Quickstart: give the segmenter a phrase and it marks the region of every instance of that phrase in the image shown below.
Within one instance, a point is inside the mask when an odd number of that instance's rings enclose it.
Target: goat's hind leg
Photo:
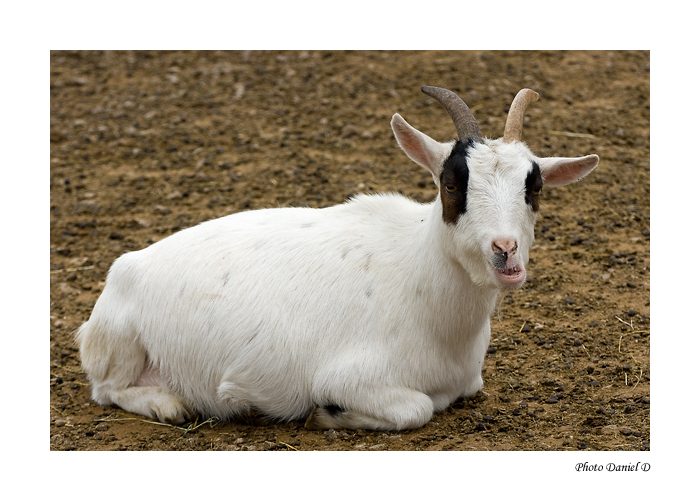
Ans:
[[[180,400],[157,383],[157,374],[149,364],[146,352],[133,335],[126,335],[123,330],[105,329],[104,326],[96,327],[97,322],[92,319],[79,329],[77,336],[79,342],[83,367],[92,385],[93,400],[102,405],[114,404],[129,412],[139,414],[166,423],[183,424],[191,414]]]
[[[413,389],[400,388],[384,388],[363,396],[361,400],[354,399],[357,403],[345,406],[337,404],[329,404],[315,407],[307,419],[305,425],[306,429],[322,429],[335,428],[358,429],[391,430],[413,429],[425,425],[432,417],[434,410],[434,404],[429,396]]]

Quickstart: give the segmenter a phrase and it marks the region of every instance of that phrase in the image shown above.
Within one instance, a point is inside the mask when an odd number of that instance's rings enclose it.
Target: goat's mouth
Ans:
[[[516,287],[522,284],[525,279],[525,270],[520,264],[516,264],[514,267],[494,268],[494,270],[497,280],[503,285],[510,287]]]

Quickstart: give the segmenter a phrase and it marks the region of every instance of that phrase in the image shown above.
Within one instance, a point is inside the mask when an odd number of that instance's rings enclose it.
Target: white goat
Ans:
[[[457,95],[442,88],[422,87],[448,110],[457,128],[459,140],[441,144],[410,126],[396,113],[390,122],[398,143],[411,159],[430,171],[440,193],[435,201],[424,205],[396,194],[360,195],[343,204],[325,209],[299,208],[266,209],[233,214],[179,232],[140,251],[125,254],[114,262],[90,319],[78,331],[82,362],[91,382],[93,398],[102,405],[115,404],[123,409],[167,422],[181,423],[195,414],[228,418],[255,409],[276,420],[306,419],[307,428],[406,429],[420,427],[461,395],[470,396],[482,387],[481,371],[490,336],[490,319],[499,289],[519,287],[524,281],[542,186],[559,186],[579,180],[598,165],[597,155],[574,158],[537,158],[520,140],[525,109],[539,94],[524,88],[513,101],[502,140],[483,139],[472,113]]]

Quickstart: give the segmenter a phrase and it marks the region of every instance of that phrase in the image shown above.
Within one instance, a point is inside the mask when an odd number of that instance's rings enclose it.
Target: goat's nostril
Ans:
[[[516,241],[504,239],[500,239],[492,241],[492,251],[497,254],[501,254],[505,256],[512,254],[516,251],[518,247]]]

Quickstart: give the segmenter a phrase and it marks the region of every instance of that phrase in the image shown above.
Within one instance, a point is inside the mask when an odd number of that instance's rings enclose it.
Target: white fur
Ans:
[[[281,421],[313,416],[316,427],[403,429],[422,426],[461,395],[472,395],[482,387],[481,371],[490,336],[489,319],[501,284],[490,261],[494,238],[511,238],[518,242],[517,262],[526,265],[536,216],[524,202],[523,182],[534,156],[523,144],[488,140],[470,150],[467,212],[454,225],[443,222],[440,200],[424,205],[395,194],[359,196],[346,203],[326,209],[294,208],[270,209],[233,214],[182,231],[140,251],[125,254],[114,262],[91,317],[78,331],[83,365],[93,385],[93,398],[102,405],[115,404],[134,412],[177,424],[195,413],[228,418],[253,408]],[[438,143],[409,126],[397,115],[391,122],[401,147],[437,178],[453,145]],[[592,156],[566,161],[586,164],[577,170],[581,177],[595,166]],[[338,406],[344,411],[333,414],[322,406]]]

